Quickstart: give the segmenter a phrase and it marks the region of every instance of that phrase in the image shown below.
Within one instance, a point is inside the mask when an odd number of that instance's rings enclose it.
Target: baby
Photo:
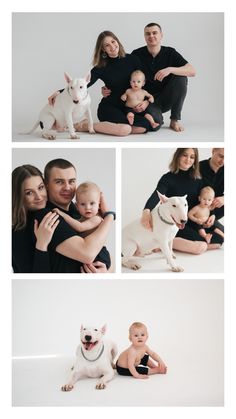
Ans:
[[[211,242],[212,234],[213,231],[220,235],[224,238],[224,233],[218,228],[214,225],[215,221],[215,215],[211,214],[213,203],[215,196],[214,190],[209,186],[203,187],[200,192],[199,199],[200,203],[191,209],[188,213],[188,217],[191,221],[190,224],[194,229],[198,230],[200,236],[203,237],[208,244]],[[205,228],[210,216],[213,221],[213,225],[208,228],[209,232],[206,232]]]
[[[131,75],[130,82],[131,88],[127,89],[125,93],[121,96],[121,100],[125,102],[125,106],[127,107],[127,118],[130,125],[133,125],[134,121],[134,116],[135,112],[134,108],[147,98],[150,103],[154,102],[153,96],[146,91],[141,88],[145,85],[145,76],[143,72],[139,70],[135,70]],[[155,122],[152,116],[148,111],[148,106],[144,112],[139,113],[139,115],[144,116],[151,124],[152,128],[156,128],[160,123]]]
[[[74,230],[80,233],[84,233],[81,236],[85,237],[93,232],[99,225],[104,219],[99,215],[99,210],[100,198],[101,192],[99,188],[95,183],[89,182],[84,182],[77,187],[76,194],[76,201],[75,205],[81,217],[78,221],[67,214],[57,208],[55,210]]]
[[[148,338],[148,334],[146,326],[142,323],[136,322],[130,326],[129,331],[129,339],[131,342],[131,346],[119,355],[116,365],[117,373],[121,375],[129,376],[133,376],[135,378],[146,379],[149,375],[158,374],[166,374],[167,368],[161,358],[146,345],[146,342]],[[155,364],[153,360],[157,362]]]

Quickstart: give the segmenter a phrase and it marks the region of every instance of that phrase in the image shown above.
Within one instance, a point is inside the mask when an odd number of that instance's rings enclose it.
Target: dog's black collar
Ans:
[[[176,223],[170,222],[168,221],[163,218],[160,213],[159,206],[157,210],[159,216],[161,220],[162,221],[167,224],[169,225],[173,225]]]
[[[92,359],[88,359],[85,355],[82,348],[81,346],[81,351],[82,355],[86,360],[90,362],[94,362],[99,359],[104,351],[104,343],[100,352],[96,358],[91,360]]]

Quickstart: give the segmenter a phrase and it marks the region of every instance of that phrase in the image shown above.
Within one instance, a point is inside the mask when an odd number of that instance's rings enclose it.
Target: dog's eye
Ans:
[[[86,328],[83,328],[83,330],[86,330]]]
[[[73,86],[71,86],[71,91],[73,88]]]
[[[80,86],[80,89],[83,89],[83,86]]]
[[[98,331],[98,329],[94,329],[94,331]]]
[[[174,204],[171,206],[176,207],[176,205]]]
[[[187,204],[184,205],[187,206]]]

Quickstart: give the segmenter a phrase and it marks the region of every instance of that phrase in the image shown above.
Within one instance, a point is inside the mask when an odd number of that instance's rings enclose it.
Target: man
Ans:
[[[105,247],[102,248],[114,216],[110,213],[104,212],[105,204],[103,210],[105,218],[95,232],[85,238],[79,237],[77,233],[61,218],[48,247],[50,255],[51,267],[51,272],[66,273],[72,273],[85,272],[92,273],[107,272],[107,269],[110,265],[110,257]],[[79,215],[72,201],[75,195],[76,183],[76,171],[74,166],[66,160],[62,159],[56,159],[49,162],[46,166],[44,172],[45,183],[48,193],[48,200],[46,209],[37,212],[37,219],[40,221],[46,213],[56,207],[67,213],[74,218],[79,218]]]
[[[187,90],[187,77],[191,77],[195,76],[195,71],[192,65],[185,60],[174,48],[162,46],[161,43],[163,37],[163,33],[160,25],[156,23],[150,23],[144,27],[144,36],[147,45],[131,52],[139,57],[146,79],[145,89],[155,97],[155,108],[152,104],[153,110],[152,115],[155,121],[163,125],[163,120],[162,113],[171,110],[170,121],[170,128],[178,132],[185,130],[182,124],[179,122],[181,118],[181,113]],[[136,111],[144,111],[149,103],[146,101],[139,105]]]
[[[215,192],[215,198],[213,202],[214,210],[215,215],[217,220],[221,219],[224,215],[224,148],[212,148],[212,156],[208,159],[200,161],[200,171],[205,183],[213,188]]]

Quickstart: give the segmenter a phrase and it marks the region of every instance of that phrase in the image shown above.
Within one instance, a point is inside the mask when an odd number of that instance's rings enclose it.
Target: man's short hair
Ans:
[[[70,162],[64,159],[60,158],[52,160],[46,164],[44,171],[44,177],[45,183],[48,183],[51,171],[54,167],[62,169],[67,169],[72,167],[76,172],[76,170],[73,164]]]
[[[155,26],[159,27],[159,28],[162,33],[162,29],[161,26],[157,23],[152,23],[154,22],[147,24],[144,29],[150,27]]]

